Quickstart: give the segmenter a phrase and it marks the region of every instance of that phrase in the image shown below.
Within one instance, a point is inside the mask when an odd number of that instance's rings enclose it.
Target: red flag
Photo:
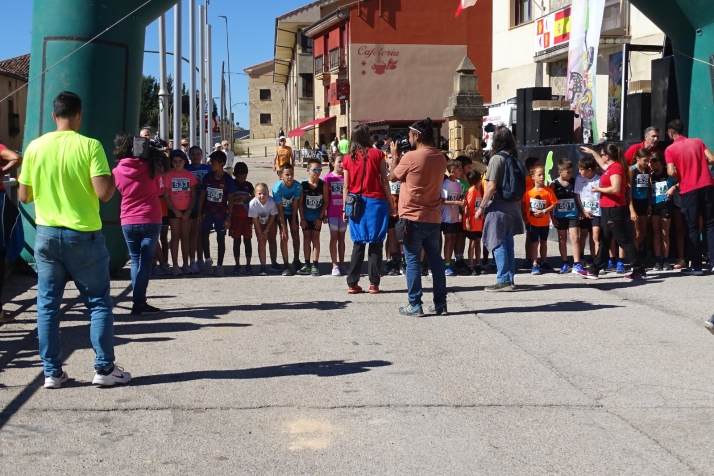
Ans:
[[[476,5],[477,1],[478,0],[460,0],[460,3],[455,14],[455,17],[458,17],[461,12],[466,8]]]

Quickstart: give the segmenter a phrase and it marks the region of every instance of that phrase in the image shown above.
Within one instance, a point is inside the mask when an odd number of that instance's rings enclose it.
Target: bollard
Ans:
[[[247,151],[247,157],[250,158],[250,149],[248,146]]]
[[[267,157],[268,156],[267,151],[267,145],[265,148],[265,157]]]

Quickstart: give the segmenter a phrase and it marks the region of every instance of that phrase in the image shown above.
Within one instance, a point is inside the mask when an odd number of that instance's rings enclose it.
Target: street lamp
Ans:
[[[227,58],[228,68],[229,72],[232,72],[230,62],[229,42],[228,31],[228,25],[227,16],[223,15],[220,15],[219,18],[223,18],[225,20],[226,32],[226,42]],[[228,114],[231,125],[230,129],[231,133],[231,149],[233,143],[234,133],[232,105]],[[232,104],[231,78],[231,73],[228,76],[228,86],[229,104]]]

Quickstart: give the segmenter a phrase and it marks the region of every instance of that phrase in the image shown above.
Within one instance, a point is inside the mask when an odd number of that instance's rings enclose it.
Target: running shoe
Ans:
[[[587,269],[583,269],[585,270],[579,271],[576,273],[584,278],[595,280],[599,279],[599,278],[598,274],[592,272]]]
[[[245,265],[244,268],[243,275],[247,276],[251,276],[253,273],[252,266],[250,265]]]
[[[546,262],[545,262],[540,265],[540,267],[541,271],[546,272],[554,272],[555,270]]]
[[[6,323],[13,322],[16,317],[13,313],[12,315],[6,313],[4,310],[0,309],[0,323]]]
[[[359,294],[363,292],[363,290],[359,285],[355,285],[348,288],[348,294]]]
[[[387,272],[388,276],[397,276],[400,274],[397,263],[391,267],[391,269]]]
[[[438,316],[444,315],[448,315],[448,310],[447,305],[437,308],[436,305],[432,304],[433,305],[430,305],[428,310],[430,313],[434,313]]]
[[[163,271],[160,266],[154,266],[152,270],[152,275],[155,276],[162,276],[164,275]]]
[[[65,383],[68,379],[68,374],[64,371],[62,371],[61,375],[56,377],[54,376],[46,376],[45,379],[44,388],[60,388],[62,383]]]
[[[584,271],[584,269],[580,263],[578,263],[574,265],[572,269],[572,273],[574,273],[578,274],[583,271]]]
[[[297,274],[303,276],[310,275],[311,270],[309,266],[307,265],[305,265],[297,271]]]
[[[706,329],[710,331],[713,335],[714,333],[714,321],[713,323],[714,316],[713,318],[707,321],[705,321],[704,325]]]
[[[623,277],[628,280],[643,280],[647,277],[646,273],[644,269],[638,270],[634,270],[633,268],[633,271],[629,274],[627,274]]]
[[[482,269],[481,265],[475,265],[472,269],[471,275],[474,276],[480,276],[482,273]]]
[[[625,274],[626,272],[626,270],[623,262],[617,262],[616,269],[616,273],[619,274]]]
[[[261,265],[258,273],[260,277],[261,276],[267,276],[268,274],[268,270],[266,265]]]
[[[172,274],[172,270],[168,263],[167,261],[167,263],[163,263],[161,266],[161,269],[164,275],[169,276],[173,275]]]
[[[293,265],[295,270],[298,270],[304,267],[303,263],[297,258],[293,260]]]
[[[114,365],[113,369],[108,373],[106,375],[95,371],[95,375],[93,381],[93,385],[104,386],[112,386],[118,384],[124,384],[128,383],[131,379],[131,373],[124,371],[121,367]]]
[[[155,314],[161,312],[159,308],[152,306],[148,304],[144,304],[144,305],[138,308],[132,308],[130,315]]]
[[[507,292],[514,291],[515,287],[514,283],[510,282],[504,283],[497,283],[494,285],[484,287],[484,291],[489,292]]]
[[[191,268],[188,264],[185,264],[181,269],[183,274],[185,275],[189,275],[193,274]]]
[[[340,272],[339,266],[334,266],[332,269],[332,276],[341,276],[341,270]]]
[[[270,271],[273,272],[280,273],[284,270],[283,266],[282,266],[277,263],[272,263],[270,267]]]
[[[687,276],[703,276],[704,274],[702,270],[698,270],[691,268],[686,268],[681,270],[681,274]]]
[[[195,262],[190,265],[190,266],[192,274],[199,274],[200,272],[200,270],[196,262]]]
[[[418,317],[422,317],[424,315],[423,310],[421,305],[415,305],[417,306],[410,305],[399,308],[399,315]]]
[[[563,264],[560,270],[559,269],[559,274],[565,274],[571,272],[571,268],[568,263],[563,263]]]
[[[203,270],[206,275],[211,275],[213,271],[212,266],[213,268],[213,262],[211,258],[207,258],[204,262],[204,266]]]
[[[290,265],[286,264],[285,264],[281,274],[283,275],[281,276],[293,276],[293,273],[290,267]]]
[[[175,276],[181,276],[184,274],[179,266],[173,266],[172,271],[172,275]]]
[[[195,263],[199,271],[203,271],[204,269],[205,264],[204,260],[197,260]]]
[[[237,276],[241,274],[241,266],[239,265],[235,265],[233,271],[233,275]]]
[[[531,274],[534,275],[542,275],[542,273],[541,268],[537,265],[533,265],[531,269]]]
[[[400,263],[399,267],[399,271],[401,275],[406,275],[406,264],[404,260],[403,259]]]
[[[348,274],[348,270],[346,266],[344,265],[340,265],[339,268],[341,275],[345,276],[346,275]]]
[[[666,271],[671,271],[673,268],[671,264],[665,261],[663,265],[663,270]]]
[[[454,276],[455,273],[454,272],[449,265],[445,269],[445,276]],[[430,272],[429,274],[431,274]]]
[[[682,259],[677,259],[676,262],[675,266],[674,264],[674,269],[682,269],[686,268],[686,262]]]
[[[421,268],[421,273],[423,277],[425,277],[429,275],[430,273],[428,266],[426,263],[422,263]]]
[[[310,272],[311,276],[315,277],[319,276],[319,271],[317,266],[315,265],[314,264],[311,268]]]
[[[379,286],[372,284],[371,284],[369,288],[369,294],[378,294],[379,292]]]
[[[531,268],[532,266],[532,260],[524,259],[523,261],[520,269],[525,270],[527,270]]]
[[[390,259],[386,261],[384,266],[382,270],[382,275],[388,275],[388,274],[392,267],[392,260]]]
[[[653,271],[663,271],[663,263],[659,262],[656,262],[653,268]]]
[[[224,273],[223,266],[217,265],[214,270],[214,276],[219,277],[223,277],[224,275]]]

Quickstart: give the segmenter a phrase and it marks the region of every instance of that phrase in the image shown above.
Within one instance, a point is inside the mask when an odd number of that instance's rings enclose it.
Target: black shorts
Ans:
[[[174,219],[178,218],[173,211],[174,210],[169,209],[168,212],[168,219]],[[196,219],[198,215],[197,214],[197,210],[192,210],[189,218],[192,219]],[[185,209],[183,212],[182,210],[182,214],[186,213]]]
[[[169,225],[170,227],[169,218],[168,216],[167,216],[163,216],[162,219],[162,226],[168,227]]]
[[[535,226],[528,223],[528,230],[530,234],[530,243],[536,243],[540,241],[545,241],[548,239],[550,228],[549,226]]]
[[[394,229],[396,224],[399,219],[399,217],[398,216],[394,217],[395,216],[389,216],[388,219],[388,229]]]
[[[633,207],[636,213],[640,217],[647,216],[649,205],[649,201],[646,199],[633,199],[632,201]]]
[[[482,237],[482,232],[480,231],[475,232],[465,231],[465,234],[468,239],[473,241],[474,240],[480,240]]]
[[[307,227],[303,230],[308,231],[313,231],[317,232],[321,231],[315,228],[315,224],[319,221],[321,222],[321,220],[307,221],[306,219]]]
[[[555,218],[558,222],[557,230],[564,231],[573,228],[579,228],[580,224],[579,223],[580,220],[576,217],[574,218]]]
[[[601,217],[597,216],[595,216],[591,219],[581,219],[579,225],[580,229],[585,229],[590,230],[594,227],[600,227],[600,221]]]
[[[653,205],[652,211],[652,215],[658,216],[666,219],[672,218],[674,206],[671,200],[667,200]]]
[[[441,231],[445,234],[454,234],[462,232],[462,226],[460,222],[454,223],[446,223],[442,222],[441,225]]]
[[[284,214],[284,217],[286,225],[289,229],[291,227],[290,223],[291,223],[293,215],[291,214]],[[277,216],[276,215],[276,220],[278,223],[279,230],[282,226],[281,223]],[[299,227],[299,223],[296,223],[296,227],[300,228]]]

